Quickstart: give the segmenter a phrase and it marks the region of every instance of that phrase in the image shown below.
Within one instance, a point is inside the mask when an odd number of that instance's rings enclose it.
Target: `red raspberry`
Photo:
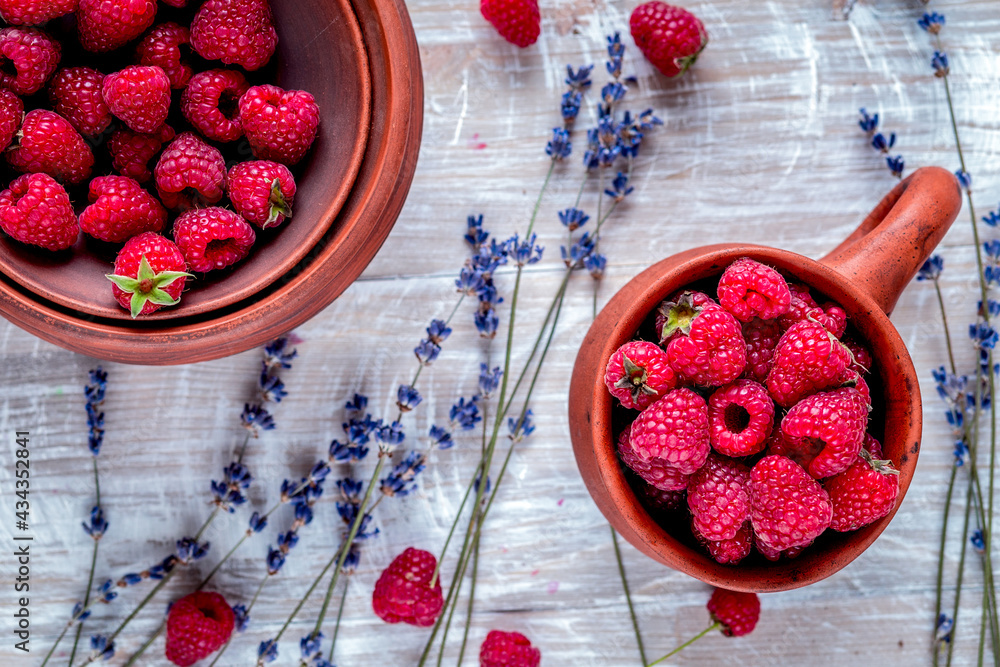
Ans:
[[[79,0],[0,0],[0,17],[9,24],[30,26],[42,24],[50,20],[75,11]]]
[[[777,404],[783,407],[790,407],[808,395],[842,383],[842,378],[851,361],[851,352],[820,324],[804,320],[790,327],[781,338],[775,351],[771,369],[766,380],[768,391]]]
[[[166,224],[167,214],[161,203],[131,178],[119,176],[106,176],[92,179],[89,186],[89,199],[91,203],[80,215],[80,225],[84,232],[96,238],[110,242],[121,243],[131,237],[147,231],[160,232]]]
[[[830,527],[835,531],[844,532],[858,529],[886,516],[893,508],[899,489],[898,470],[893,467],[891,461],[875,459],[867,449],[862,449],[848,470],[822,483],[833,504],[833,515]]]
[[[255,71],[268,62],[275,50],[278,38],[268,0],[207,0],[198,11],[191,24],[191,45],[199,55],[208,60],[220,60],[226,64],[237,64],[250,71]]]
[[[691,321],[699,313],[701,309],[710,304],[718,306],[717,302],[706,294],[695,291],[679,291],[660,304],[657,310],[655,318],[655,327],[657,336],[661,345],[665,345],[675,338],[681,336],[683,331],[689,329]],[[671,323],[667,328],[670,333],[664,337],[663,330],[669,317]]]
[[[0,71],[0,86],[22,96],[31,95],[40,90],[56,69],[61,57],[61,47],[59,42],[40,30],[33,28],[23,28],[9,27],[0,30],[0,65],[5,65]]]
[[[24,116],[24,106],[22,100],[9,90],[0,89],[0,151],[6,150],[19,130]]]
[[[221,142],[229,142],[234,141],[243,135],[239,114],[238,101],[249,89],[249,85],[242,74],[234,70],[217,69],[199,73],[193,77],[181,97],[181,109],[186,119],[206,138]]]
[[[432,585],[431,581],[437,562],[433,554],[410,547],[396,557],[382,573],[376,583],[373,595],[373,607],[376,615],[384,621],[390,623],[402,622],[421,627],[431,627],[441,612],[444,603],[439,577]]]
[[[154,66],[131,66],[105,77],[102,92],[104,99],[112,113],[126,124],[133,131],[141,133],[151,133],[164,124],[169,112],[171,96],[170,80],[161,68]]]
[[[150,134],[144,134],[136,133],[130,130],[120,130],[113,133],[108,143],[114,169],[123,175],[134,179],[141,183],[149,180],[153,176],[148,165],[151,160],[161,149],[163,144],[174,139],[175,135],[174,129],[165,124]]]
[[[791,295],[785,279],[774,269],[748,258],[743,258],[732,263],[723,273],[718,286],[719,304],[742,322],[750,322],[755,316],[764,319],[774,319],[787,312],[790,303]]]
[[[250,88],[239,100],[239,111],[241,123],[254,155],[259,159],[273,160],[290,166],[298,162],[303,158],[315,139],[320,120],[318,107],[312,95],[304,91],[286,91],[274,85],[263,85]]]
[[[820,306],[821,313],[816,314],[815,318],[823,324],[834,336],[840,337],[845,333],[847,322],[847,313],[842,307],[835,303],[831,302],[826,302]]]
[[[229,171],[227,188],[229,196],[236,211],[248,221],[264,229],[278,226],[287,218],[291,218],[296,186],[294,179],[287,167],[278,163],[269,161],[249,161],[234,165]]]
[[[167,22],[154,27],[142,40],[137,47],[138,65],[159,67],[165,72],[173,89],[183,89],[188,83],[192,76],[192,69],[186,60],[182,60],[181,46],[189,45],[190,39],[190,34],[187,28],[172,22]]]
[[[703,467],[693,474],[688,485],[688,504],[698,533],[707,540],[716,541],[733,539],[740,528],[749,518],[750,499],[747,492],[750,470],[743,463],[713,454],[708,457]]]
[[[665,76],[672,77],[683,74],[695,61],[708,42],[708,36],[701,21],[687,10],[654,0],[640,5],[634,9],[630,17],[630,30],[638,48],[649,61]]]
[[[645,505],[655,510],[670,512],[681,509],[682,507],[686,509],[686,493],[685,489],[673,490],[662,490],[651,484],[645,484],[642,488],[642,496]]]
[[[193,133],[187,132],[178,135],[162,154],[154,170],[156,186],[161,200],[169,209],[185,209],[204,204],[213,204],[222,199],[226,182],[226,170],[224,158],[219,150],[205,143]]]
[[[54,251],[66,249],[74,244],[79,234],[79,225],[66,190],[49,175],[41,173],[24,174],[11,183],[7,190],[0,192],[0,227],[13,238],[23,243],[39,246]]]
[[[698,541],[709,553],[712,558],[721,564],[737,564],[749,555],[753,547],[753,535],[751,525],[748,519],[738,530],[733,538],[715,541],[705,539],[697,529],[696,525],[692,522],[692,532]]]
[[[774,406],[764,387],[752,380],[737,380],[713,393],[709,400],[709,424],[711,445],[718,452],[727,456],[738,457],[753,455],[763,450],[767,439],[771,432],[774,418]]]
[[[505,632],[491,629],[481,647],[479,656],[480,660],[480,667],[539,667],[541,656],[540,651],[532,646],[530,640],[522,634],[515,632]]]
[[[215,207],[200,209],[193,209],[184,213],[174,222],[173,231],[174,240],[181,250],[188,265],[192,271],[206,272],[231,266],[246,257],[255,240],[253,228],[237,214],[226,209]]]
[[[84,136],[97,136],[104,132],[110,125],[113,119],[111,112],[103,99],[102,86],[105,77],[99,71],[86,67],[61,68],[53,77],[49,86],[49,96],[53,106],[53,110],[65,118]]]
[[[852,357],[851,369],[862,375],[869,374],[873,367],[873,358],[869,349],[854,339],[849,337],[844,337],[841,342],[851,351]]]
[[[648,456],[643,452],[638,451],[631,445],[630,429],[625,429],[619,436],[617,444],[618,451],[623,463],[650,485],[662,491],[684,491],[687,487],[691,475],[682,472],[665,460],[654,456]]]
[[[112,292],[118,303],[135,317],[152,313],[164,306],[175,305],[179,302],[187,278],[192,276],[186,272],[186,265],[180,249],[168,239],[154,232],[145,232],[129,239],[118,253],[115,261],[113,274],[106,275],[112,282]]]
[[[883,459],[883,452],[881,442],[868,433],[866,433],[863,440],[862,447],[870,453],[874,459]]]
[[[760,383],[764,383],[772,365],[773,355],[782,334],[782,330],[777,322],[755,318],[742,325],[742,333],[747,346],[747,364],[745,370],[746,377]]]
[[[219,649],[229,640],[235,625],[235,614],[223,596],[217,593],[199,591],[188,595],[175,602],[171,605],[166,624],[167,633],[165,655],[168,660],[179,667],[188,667]]]
[[[495,27],[499,34],[508,42],[522,48],[528,47],[536,42],[540,32],[540,14],[537,0],[480,0],[480,7],[482,16]]]
[[[663,464],[671,466],[686,475],[692,474],[704,464],[710,451],[707,406],[703,398],[689,389],[683,388],[671,391],[642,411],[632,424],[628,442],[638,458],[644,461],[659,459]]]
[[[723,625],[722,632],[727,636],[742,636],[750,633],[755,627],[758,621],[760,612],[760,604],[758,596],[754,593],[735,592],[719,588],[715,588],[707,604],[707,608],[713,620]]]
[[[20,145],[11,145],[6,154],[7,160],[16,170],[26,173],[46,173],[61,181],[72,184],[80,183],[90,175],[94,162],[94,157],[90,148],[76,130],[66,119],[51,111],[36,109],[25,115],[21,127]]]
[[[802,400],[789,410],[781,422],[782,435],[788,452],[787,456],[798,463],[816,478],[830,477],[846,470],[857,457],[862,445],[868,418],[868,406],[859,392],[853,388],[841,388],[833,391],[817,393]]]
[[[770,561],[775,562],[779,560],[783,552],[777,549],[773,549],[760,541],[761,540],[756,540],[753,547],[765,558]]]
[[[862,396],[866,405],[870,408],[872,407],[870,389],[867,383],[861,375],[849,367],[840,378],[839,386],[856,388]]]
[[[104,52],[116,49],[137,38],[152,25],[156,12],[156,2],[152,0],[80,0],[77,18],[80,41],[85,49],[92,52]]]
[[[839,305],[827,301],[823,306],[818,305],[811,295],[809,288],[803,284],[789,284],[791,295],[791,301],[788,312],[780,317],[780,325],[786,329],[799,322],[809,320],[817,321],[830,331],[833,335],[838,337],[842,336],[846,328],[847,314]]]
[[[691,320],[688,332],[681,329],[682,335],[670,341],[666,349],[670,365],[684,381],[701,386],[720,386],[730,383],[743,373],[746,363],[746,346],[739,323],[732,315],[719,306],[707,305]],[[667,336],[672,335],[670,316],[662,333]]]
[[[614,352],[608,362],[605,374],[605,383],[612,395],[619,399],[624,407],[632,409],[643,410],[667,392],[673,390],[677,384],[675,374],[668,364],[667,356],[659,346],[645,341],[631,341],[623,345]]]
[[[752,467],[749,488],[751,507],[750,517],[757,541],[772,550],[782,550],[806,544],[814,539],[829,526],[832,515],[832,505],[828,495],[819,483],[807,474],[805,470],[789,458],[769,454]]]

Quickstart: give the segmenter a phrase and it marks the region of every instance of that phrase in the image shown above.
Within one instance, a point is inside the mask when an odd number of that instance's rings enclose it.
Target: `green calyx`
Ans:
[[[702,308],[694,306],[693,295],[689,292],[685,292],[674,302],[662,302],[657,311],[664,317],[665,321],[660,338],[661,344],[678,330],[685,335],[689,334],[694,319],[702,312]]]
[[[648,376],[645,369],[631,361],[627,356],[623,354],[623,366],[625,373],[615,384],[615,388],[626,388],[630,390],[631,395],[633,402],[638,401],[639,397],[643,395],[655,395],[656,391],[651,388],[646,384]]]
[[[899,470],[894,467],[891,460],[887,460],[875,459],[871,453],[863,447],[860,451],[860,455],[873,470],[885,475],[899,475]]]
[[[674,64],[680,70],[675,76],[682,76],[696,61],[698,57],[707,45],[708,41],[708,35],[702,30],[698,30],[701,34],[701,44],[697,52],[688,56],[680,57],[674,59]]]
[[[152,269],[145,255],[142,254],[136,278],[107,273],[106,277],[119,287],[123,292],[131,294],[130,307],[130,314],[134,320],[142,311],[148,301],[162,306],[169,306],[179,304],[180,298],[175,299],[162,289],[181,278],[195,278],[192,274],[180,271],[164,271],[156,274]]]
[[[292,210],[290,205],[281,191],[281,183],[279,178],[275,178],[272,182],[269,201],[271,205],[268,218],[261,228],[265,229],[273,225],[278,221],[278,217],[282,215],[286,218],[291,218],[292,214]]]

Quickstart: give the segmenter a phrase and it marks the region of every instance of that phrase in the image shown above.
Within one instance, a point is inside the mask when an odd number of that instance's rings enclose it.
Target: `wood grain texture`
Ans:
[[[930,72],[931,46],[915,22],[925,6],[917,0],[858,0],[845,21],[828,2],[696,0],[684,3],[704,20],[712,41],[690,74],[678,82],[662,79],[630,46],[625,70],[636,74],[630,106],[655,108],[666,121],[636,163],[634,195],[610,219],[602,245],[610,266],[597,294],[600,304],[644,267],[680,250],[717,242],[760,242],[818,258],[839,243],[895,182],[854,123],[858,106],[878,112],[909,168],[932,164],[957,169],[943,88]],[[461,238],[467,213],[484,213],[487,228],[503,236],[523,231],[547,165],[542,148],[557,117],[565,63],[601,62],[604,33],[626,29],[631,3],[576,0],[542,3],[543,33],[539,44],[522,51],[501,41],[470,0],[415,0],[409,7],[421,48],[426,88],[424,139],[411,195],[387,243],[357,283],[303,327],[298,364],[284,376],[290,395],[274,410],[279,427],[251,445],[247,461],[257,475],[250,506],[269,507],[283,478],[301,476],[339,433],[343,402],[357,390],[369,394],[375,414],[389,416],[397,387],[414,371],[413,349],[429,319],[446,315],[454,304],[453,278],[467,251]],[[574,276],[556,340],[532,403],[539,428],[514,459],[485,535],[471,642],[476,647],[491,627],[524,632],[542,649],[545,665],[630,667],[639,663],[606,525],[578,477],[569,443],[566,413],[568,379],[579,342],[592,317],[590,277]],[[916,364],[925,406],[924,445],[910,491],[896,518],[873,546],[845,570],[808,588],[763,597],[759,629],[745,638],[706,637],[671,665],[927,664],[941,511],[951,462],[951,434],[940,412],[929,372],[947,359],[933,289],[915,282],[904,292],[892,317]],[[208,488],[241,440],[237,414],[254,389],[260,353],[248,352],[231,358],[174,368],[147,368],[110,364],[101,488],[111,528],[102,543],[97,578],[120,575],[159,561],[177,537],[195,531],[208,514]],[[0,662],[35,666],[83,592],[90,542],[79,526],[93,502],[81,388],[96,361],[52,346],[6,323],[0,323],[4,379],[0,392],[0,434],[9,442],[15,429],[32,431],[32,650],[28,658],[14,651],[8,631],[14,592],[3,586]],[[380,570],[407,545],[438,551],[476,460],[477,441],[470,436],[452,450],[433,453],[418,494],[379,506],[376,522],[382,534],[366,546],[360,570],[352,577],[336,661],[341,666],[415,664],[427,631],[383,625],[370,611],[370,592]],[[981,216],[1000,199],[1000,19],[993,0],[934,2],[930,7],[948,15],[946,32],[959,124]],[[706,626],[706,586],[622,546],[650,658],[663,653]],[[278,579],[266,588],[247,633],[220,664],[250,666],[258,643],[274,634],[336,545],[340,526],[331,498],[325,498]],[[557,247],[565,241],[555,211],[571,204],[580,185],[579,144],[574,159],[559,169],[542,207],[538,230],[547,258],[530,269],[521,300],[514,359],[523,359],[562,274]],[[471,304],[464,304],[441,359],[420,377],[424,403],[404,420],[413,442],[444,419],[456,396],[471,394],[486,347],[471,328]],[[948,265],[942,281],[960,366],[971,370],[974,357],[963,334],[975,304],[969,212],[965,209],[940,249]],[[233,602],[246,601],[262,574],[266,546],[290,519],[279,511],[268,530],[224,567],[215,586]],[[157,627],[167,602],[184,594],[198,577],[184,571],[118,640],[122,655],[132,652]],[[975,661],[981,575],[971,564],[957,631],[957,664]],[[13,516],[11,445],[6,444],[0,478],[0,542],[10,544]],[[214,552],[199,568],[203,574],[242,535],[247,510],[209,530]],[[136,587],[87,622],[87,632],[109,632],[146,590]],[[298,665],[298,638],[310,630],[320,601],[315,598],[282,641],[280,665]],[[160,640],[142,665],[166,667]],[[957,566],[957,529],[945,567],[950,581]],[[594,212],[597,186],[585,189],[583,205]],[[497,285],[509,293],[512,274],[502,270]],[[1,556],[0,571],[8,581],[13,560]],[[488,352],[495,363],[501,352],[497,341]],[[578,125],[594,121],[588,106]]]

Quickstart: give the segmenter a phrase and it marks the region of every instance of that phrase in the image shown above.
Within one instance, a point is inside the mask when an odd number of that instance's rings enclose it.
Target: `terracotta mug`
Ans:
[[[863,552],[887,526],[907,491],[916,463],[921,437],[921,401],[916,373],[903,342],[888,317],[901,292],[946,233],[961,209],[961,193],[955,177],[944,169],[927,166],[900,182],[845,241],[819,261],[790,252],[758,245],[722,244],[691,249],[658,262],[625,285],[598,315],[582,343],[571,378],[569,413],[571,437],[579,470],[595,502],[613,527],[640,551],[670,567],[711,584],[733,590],[765,592],[797,588],[831,576]],[[883,441],[884,454],[899,467],[899,495],[890,515],[857,531],[843,534],[828,530],[797,558],[769,562],[755,554],[736,566],[718,564],[694,543],[686,519],[660,525],[652,518],[634,492],[616,453],[615,437],[636,413],[615,407],[602,378],[610,354],[635,335],[648,317],[669,294],[703,280],[715,281],[732,261],[747,256],[773,267],[844,307],[855,335],[873,352],[873,369],[868,379],[874,403],[869,430]]]

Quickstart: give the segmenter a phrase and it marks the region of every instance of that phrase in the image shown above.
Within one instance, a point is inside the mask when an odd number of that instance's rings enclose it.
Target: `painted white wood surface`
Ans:
[[[932,47],[915,23],[925,6],[916,0],[859,1],[844,21],[843,2],[786,0],[693,0],[687,3],[707,24],[712,43],[683,81],[666,81],[638,56],[626,31],[631,2],[543,1],[543,35],[536,46],[521,51],[500,40],[470,0],[418,0],[409,5],[423,57],[426,92],[423,146],[410,197],[386,245],[359,281],[298,333],[305,339],[295,368],[284,376],[290,395],[274,412],[280,427],[251,445],[247,461],[257,475],[251,505],[259,510],[274,501],[282,478],[300,476],[338,434],[343,402],[357,390],[369,395],[377,415],[392,410],[395,390],[415,369],[411,350],[430,318],[446,315],[455,299],[451,281],[467,252],[461,238],[468,213],[484,213],[488,229],[504,236],[523,229],[547,165],[541,149],[557,119],[564,64],[602,61],[604,35],[620,29],[629,47],[625,70],[639,77],[628,105],[641,109],[652,105],[666,121],[637,160],[634,195],[613,217],[601,247],[610,260],[600,302],[644,267],[672,253],[709,242],[747,240],[818,257],[842,239],[895,182],[855,125],[857,107],[878,111],[910,168],[931,163],[957,169],[942,87],[929,70]],[[532,404],[539,428],[515,459],[484,539],[476,612],[470,635],[474,647],[493,627],[524,632],[543,650],[543,665],[635,665],[638,661],[607,528],[578,477],[568,439],[565,393],[578,342],[591,317],[590,279],[581,275],[573,281],[557,339]],[[913,283],[902,296],[893,318],[916,362],[927,408],[921,461],[908,497],[891,526],[870,550],[841,573],[803,590],[764,596],[760,626],[746,638],[707,637],[671,665],[922,664],[928,662],[941,508],[951,460],[950,435],[938,408],[929,372],[946,358],[932,289]],[[102,546],[97,578],[118,575],[162,559],[176,537],[195,531],[208,513],[208,486],[241,438],[237,416],[252,392],[260,356],[257,351],[186,367],[146,368],[108,364],[107,437],[100,461],[104,503],[111,526]],[[29,659],[12,650],[9,613],[0,614],[0,659],[6,664],[37,664],[83,590],[91,542],[78,527],[93,501],[80,388],[95,360],[69,353],[0,321],[0,435],[30,428],[33,441],[32,652]],[[383,625],[370,610],[370,592],[380,570],[408,544],[438,551],[476,457],[472,439],[450,451],[435,453],[416,496],[382,504],[375,520],[383,533],[366,547],[360,571],[353,577],[336,657],[339,667],[415,664],[427,631]],[[951,59],[958,118],[981,215],[1000,200],[1000,17],[995,0],[955,1],[931,4],[949,17],[944,37]],[[707,586],[649,561],[626,544],[624,555],[650,657],[661,654],[706,626]],[[257,643],[273,635],[335,546],[340,524],[327,497],[281,575],[263,594],[250,628],[221,663],[251,665]],[[564,237],[554,212],[571,203],[579,184],[578,150],[542,203],[539,232],[547,259],[532,268],[522,297],[515,353],[521,359],[562,274],[557,250]],[[405,421],[412,438],[443,419],[454,397],[474,392],[476,370],[484,352],[464,305],[441,359],[421,379],[425,403]],[[972,306],[973,255],[967,210],[940,249],[948,261],[944,281],[960,363],[972,367],[964,331]],[[243,548],[215,582],[232,603],[248,598],[263,571],[264,539]],[[157,627],[167,602],[184,594],[197,575],[181,574],[120,638],[118,664]],[[973,661],[981,578],[972,564],[957,632],[959,665]],[[5,444],[0,484],[0,540],[7,546],[12,529],[12,458]],[[145,590],[136,588],[95,615],[87,630],[108,633]],[[243,533],[247,512],[208,531],[214,547],[202,573]],[[285,637],[278,665],[298,664],[297,639],[310,628],[320,601],[313,601]],[[141,664],[164,666],[161,640]],[[3,583],[0,609],[13,610],[13,591]],[[10,555],[0,557],[4,583],[14,567]],[[583,205],[593,210],[596,187],[590,184]],[[289,520],[277,515],[266,539]],[[956,567],[954,535],[947,571]],[[580,127],[594,120],[585,109]],[[509,290],[509,272],[497,284]]]

